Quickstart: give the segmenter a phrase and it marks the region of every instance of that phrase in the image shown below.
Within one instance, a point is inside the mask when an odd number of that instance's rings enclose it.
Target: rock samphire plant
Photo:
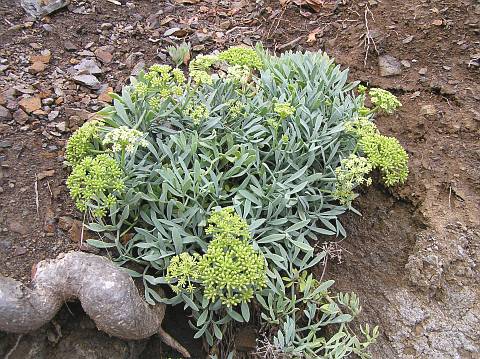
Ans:
[[[116,248],[118,265],[135,262],[143,271],[127,271],[144,282],[146,300],[150,303],[182,304],[192,312],[191,325],[220,357],[228,358],[228,338],[235,323],[259,322],[264,340],[259,345],[258,352],[273,353],[278,356],[341,358],[353,353],[368,358],[366,349],[378,336],[378,329],[364,326],[354,331],[351,322],[360,311],[359,299],[353,294],[331,294],[332,281],[319,282],[310,271],[328,254],[314,250],[326,236],[347,236],[338,216],[352,208],[358,186],[371,184],[370,173],[376,170],[386,186],[404,183],[408,174],[408,155],[396,139],[382,135],[373,122],[376,112],[391,113],[402,104],[390,93],[380,89],[367,89],[347,82],[347,73],[323,53],[288,53],[274,57],[261,49],[235,47],[219,53],[198,56],[191,61],[187,72],[165,65],[153,65],[123,88],[121,95],[112,94],[114,104],[99,112],[99,120],[87,123],[74,134],[67,145],[66,160],[72,165],[72,174],[67,183],[79,209],[88,213],[90,229],[101,234],[103,240],[89,240],[90,244],[102,248]],[[159,285],[170,285],[174,293],[169,299],[161,297],[154,288]],[[372,108],[365,107],[366,96],[371,98]]]

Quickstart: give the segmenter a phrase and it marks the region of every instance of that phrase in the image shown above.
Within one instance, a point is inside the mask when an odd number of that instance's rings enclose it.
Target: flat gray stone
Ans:
[[[74,82],[92,89],[99,89],[101,85],[101,84],[95,76],[87,74],[83,74],[81,75],[77,75],[72,78]]]
[[[47,15],[70,4],[70,0],[21,0],[21,5],[24,10],[29,14],[36,17],[39,17]]]
[[[402,73],[402,69],[400,61],[394,57],[389,55],[383,55],[378,58],[378,63],[381,77],[387,77],[399,75]]]
[[[6,108],[2,106],[0,106],[0,121],[8,121],[12,119],[12,116],[9,110]]]

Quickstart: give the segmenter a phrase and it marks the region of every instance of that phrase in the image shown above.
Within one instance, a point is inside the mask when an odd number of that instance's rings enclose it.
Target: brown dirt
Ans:
[[[4,58],[9,68],[0,77],[0,104],[13,112],[17,110],[22,88],[30,88],[35,96],[62,98],[64,103],[46,108],[46,112],[59,110],[59,117],[49,122],[46,115],[29,115],[27,121],[0,121],[0,254],[4,260],[0,264],[0,274],[28,281],[31,266],[38,261],[79,246],[77,233],[70,234],[63,217],[82,219],[72,206],[64,185],[67,172],[62,165],[62,152],[66,138],[80,121],[72,115],[83,118],[101,108],[97,93],[70,83],[67,71],[73,59],[83,59],[79,53],[92,41],[92,52],[96,46],[112,45],[113,62],[102,65],[101,82],[119,90],[134,66],[142,59],[148,65],[166,58],[161,51],[172,41],[162,35],[169,27],[187,28],[187,40],[204,46],[206,52],[243,42],[249,44],[260,40],[271,49],[324,50],[350,71],[350,79],[391,90],[404,105],[396,115],[377,119],[381,130],[398,138],[410,154],[410,178],[405,186],[388,191],[380,185],[367,189],[357,204],[363,216],[347,215],[344,220],[349,237],[340,244],[343,249],[343,264],[328,266],[326,276],[335,279],[339,290],[358,292],[364,306],[363,321],[381,325],[382,336],[373,350],[374,358],[480,358],[480,288],[479,284],[480,168],[479,58],[480,4],[474,0],[430,1],[369,1],[373,17],[368,22],[378,53],[372,47],[364,67],[365,3],[343,0],[338,7],[327,6],[317,14],[290,4],[283,10],[275,0],[256,5],[254,1],[202,1],[195,5],[182,6],[174,2],[134,1],[134,7],[120,6],[104,1],[74,1],[72,6],[31,24],[20,7],[0,0],[0,61]],[[405,62],[400,76],[380,77],[377,58],[385,53]],[[45,71],[35,75],[28,74],[29,56],[40,54],[36,44],[51,51],[52,59]],[[164,10],[157,18],[158,22],[173,17],[167,24],[149,30],[147,23],[155,22],[155,12]],[[38,215],[36,205],[35,177],[50,174],[46,170],[54,170],[53,175],[37,181]],[[319,28],[315,43],[306,43],[307,35]],[[68,40],[78,48],[70,52],[65,50]],[[142,53],[129,63],[129,54]],[[73,13],[82,7],[88,14]],[[51,25],[52,31],[46,31],[44,25]],[[64,92],[55,94],[55,86]],[[8,350],[0,345],[0,354]],[[62,121],[68,127],[63,132]]]

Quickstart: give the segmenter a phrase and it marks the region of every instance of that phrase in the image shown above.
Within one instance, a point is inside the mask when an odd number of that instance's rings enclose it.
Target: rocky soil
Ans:
[[[397,137],[410,154],[410,178],[405,186],[389,191],[379,185],[366,190],[357,205],[363,216],[349,215],[343,219],[350,237],[331,247],[332,254],[325,276],[336,280],[338,290],[357,292],[362,300],[364,311],[362,321],[380,325],[382,336],[372,350],[373,358],[480,358],[480,130],[480,4],[477,0],[363,1],[319,1],[316,10],[284,1],[224,0],[173,0],[162,2],[151,0],[76,0],[50,15],[37,18],[25,13],[19,3],[0,0],[0,258],[0,274],[28,281],[32,264],[71,249],[94,250],[85,245],[81,229],[82,217],[73,207],[65,187],[67,172],[63,165],[63,149],[70,134],[111,100],[106,94],[111,91],[119,92],[130,76],[156,62],[169,62],[166,46],[187,41],[192,44],[193,55],[241,43],[251,45],[259,41],[273,51],[298,50],[325,50],[343,66],[351,68],[350,79],[391,90],[404,105],[396,115],[377,119],[381,130]],[[98,332],[78,307],[73,304],[65,308],[55,321],[37,333],[22,337],[0,333],[0,355],[10,354],[9,358],[66,358],[104,358],[152,358],[162,356],[159,339],[137,343],[121,341]],[[200,345],[193,342],[182,312],[176,311],[169,314],[178,333],[166,328],[200,358]],[[341,252],[342,263],[333,257]]]

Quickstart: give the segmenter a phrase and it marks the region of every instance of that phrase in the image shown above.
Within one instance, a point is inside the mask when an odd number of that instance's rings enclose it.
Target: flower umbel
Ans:
[[[92,120],[85,123],[78,129],[75,132],[70,138],[67,143],[65,154],[65,158],[67,163],[73,166],[77,165],[85,157],[90,154],[90,151],[94,149],[93,143],[92,142],[94,138],[99,138],[99,129],[100,121],[96,120]]]
[[[128,128],[127,126],[121,126],[118,128],[116,128],[107,133],[103,141],[103,145],[112,144],[112,150],[115,152],[119,152],[123,150],[130,153],[134,151],[137,145],[145,147],[148,145],[148,142],[143,138],[144,134],[137,130]]]
[[[198,280],[199,276],[198,265],[199,254],[190,255],[189,253],[185,252],[173,257],[167,269],[167,274],[165,278],[170,284],[173,291],[178,294],[183,290],[192,293],[196,288],[193,283]]]
[[[256,290],[265,286],[266,275],[265,260],[262,254],[254,250],[248,242],[249,238],[248,225],[241,217],[234,213],[232,208],[226,208],[213,214],[210,218],[207,233],[212,234],[214,239],[210,242],[206,254],[201,257],[198,267],[206,298],[215,301],[218,297],[223,304],[229,307],[250,301]]]
[[[353,190],[358,186],[362,184],[370,185],[372,181],[371,178],[365,178],[372,171],[373,167],[367,159],[363,157],[359,157],[353,154],[351,154],[348,158],[341,160],[341,165],[335,169],[337,180],[333,196],[343,205],[349,205],[358,196]]]
[[[260,58],[255,49],[246,47],[232,47],[224,51],[219,54],[219,59],[226,62],[231,65],[235,65],[246,66],[253,69],[259,69],[263,68],[263,64]]]
[[[388,114],[392,114],[396,109],[402,105],[398,99],[390,92],[386,90],[378,88],[373,88],[369,90],[369,94],[372,102],[376,107],[378,109]]]
[[[250,69],[245,65],[234,65],[227,68],[227,79],[236,82],[243,84],[245,84],[249,82],[251,74]]]
[[[378,133],[377,126],[370,120],[366,117],[359,117],[359,118],[345,123],[345,128],[346,132],[360,139],[361,138],[368,135],[372,135]]]
[[[192,105],[188,106],[187,109],[188,116],[190,116],[192,120],[192,121],[195,125],[199,125],[204,119],[208,118],[209,114],[209,111],[207,107],[203,104],[199,103],[200,104]]]
[[[294,114],[296,109],[289,103],[284,103],[278,102],[274,104],[274,112],[278,114],[282,119],[284,119]]]
[[[373,168],[378,168],[382,174],[383,180],[387,186],[391,186],[404,183],[408,176],[408,155],[396,138],[382,135],[377,133],[362,137],[359,142],[360,147],[367,157]]]
[[[88,204],[95,202],[96,214],[100,215],[105,214],[105,207],[110,206],[116,202],[113,192],[124,190],[123,173],[118,164],[113,158],[106,154],[101,154],[96,157],[87,156],[79,163],[75,166],[66,183],[72,197],[78,209],[82,211],[86,211]]]

